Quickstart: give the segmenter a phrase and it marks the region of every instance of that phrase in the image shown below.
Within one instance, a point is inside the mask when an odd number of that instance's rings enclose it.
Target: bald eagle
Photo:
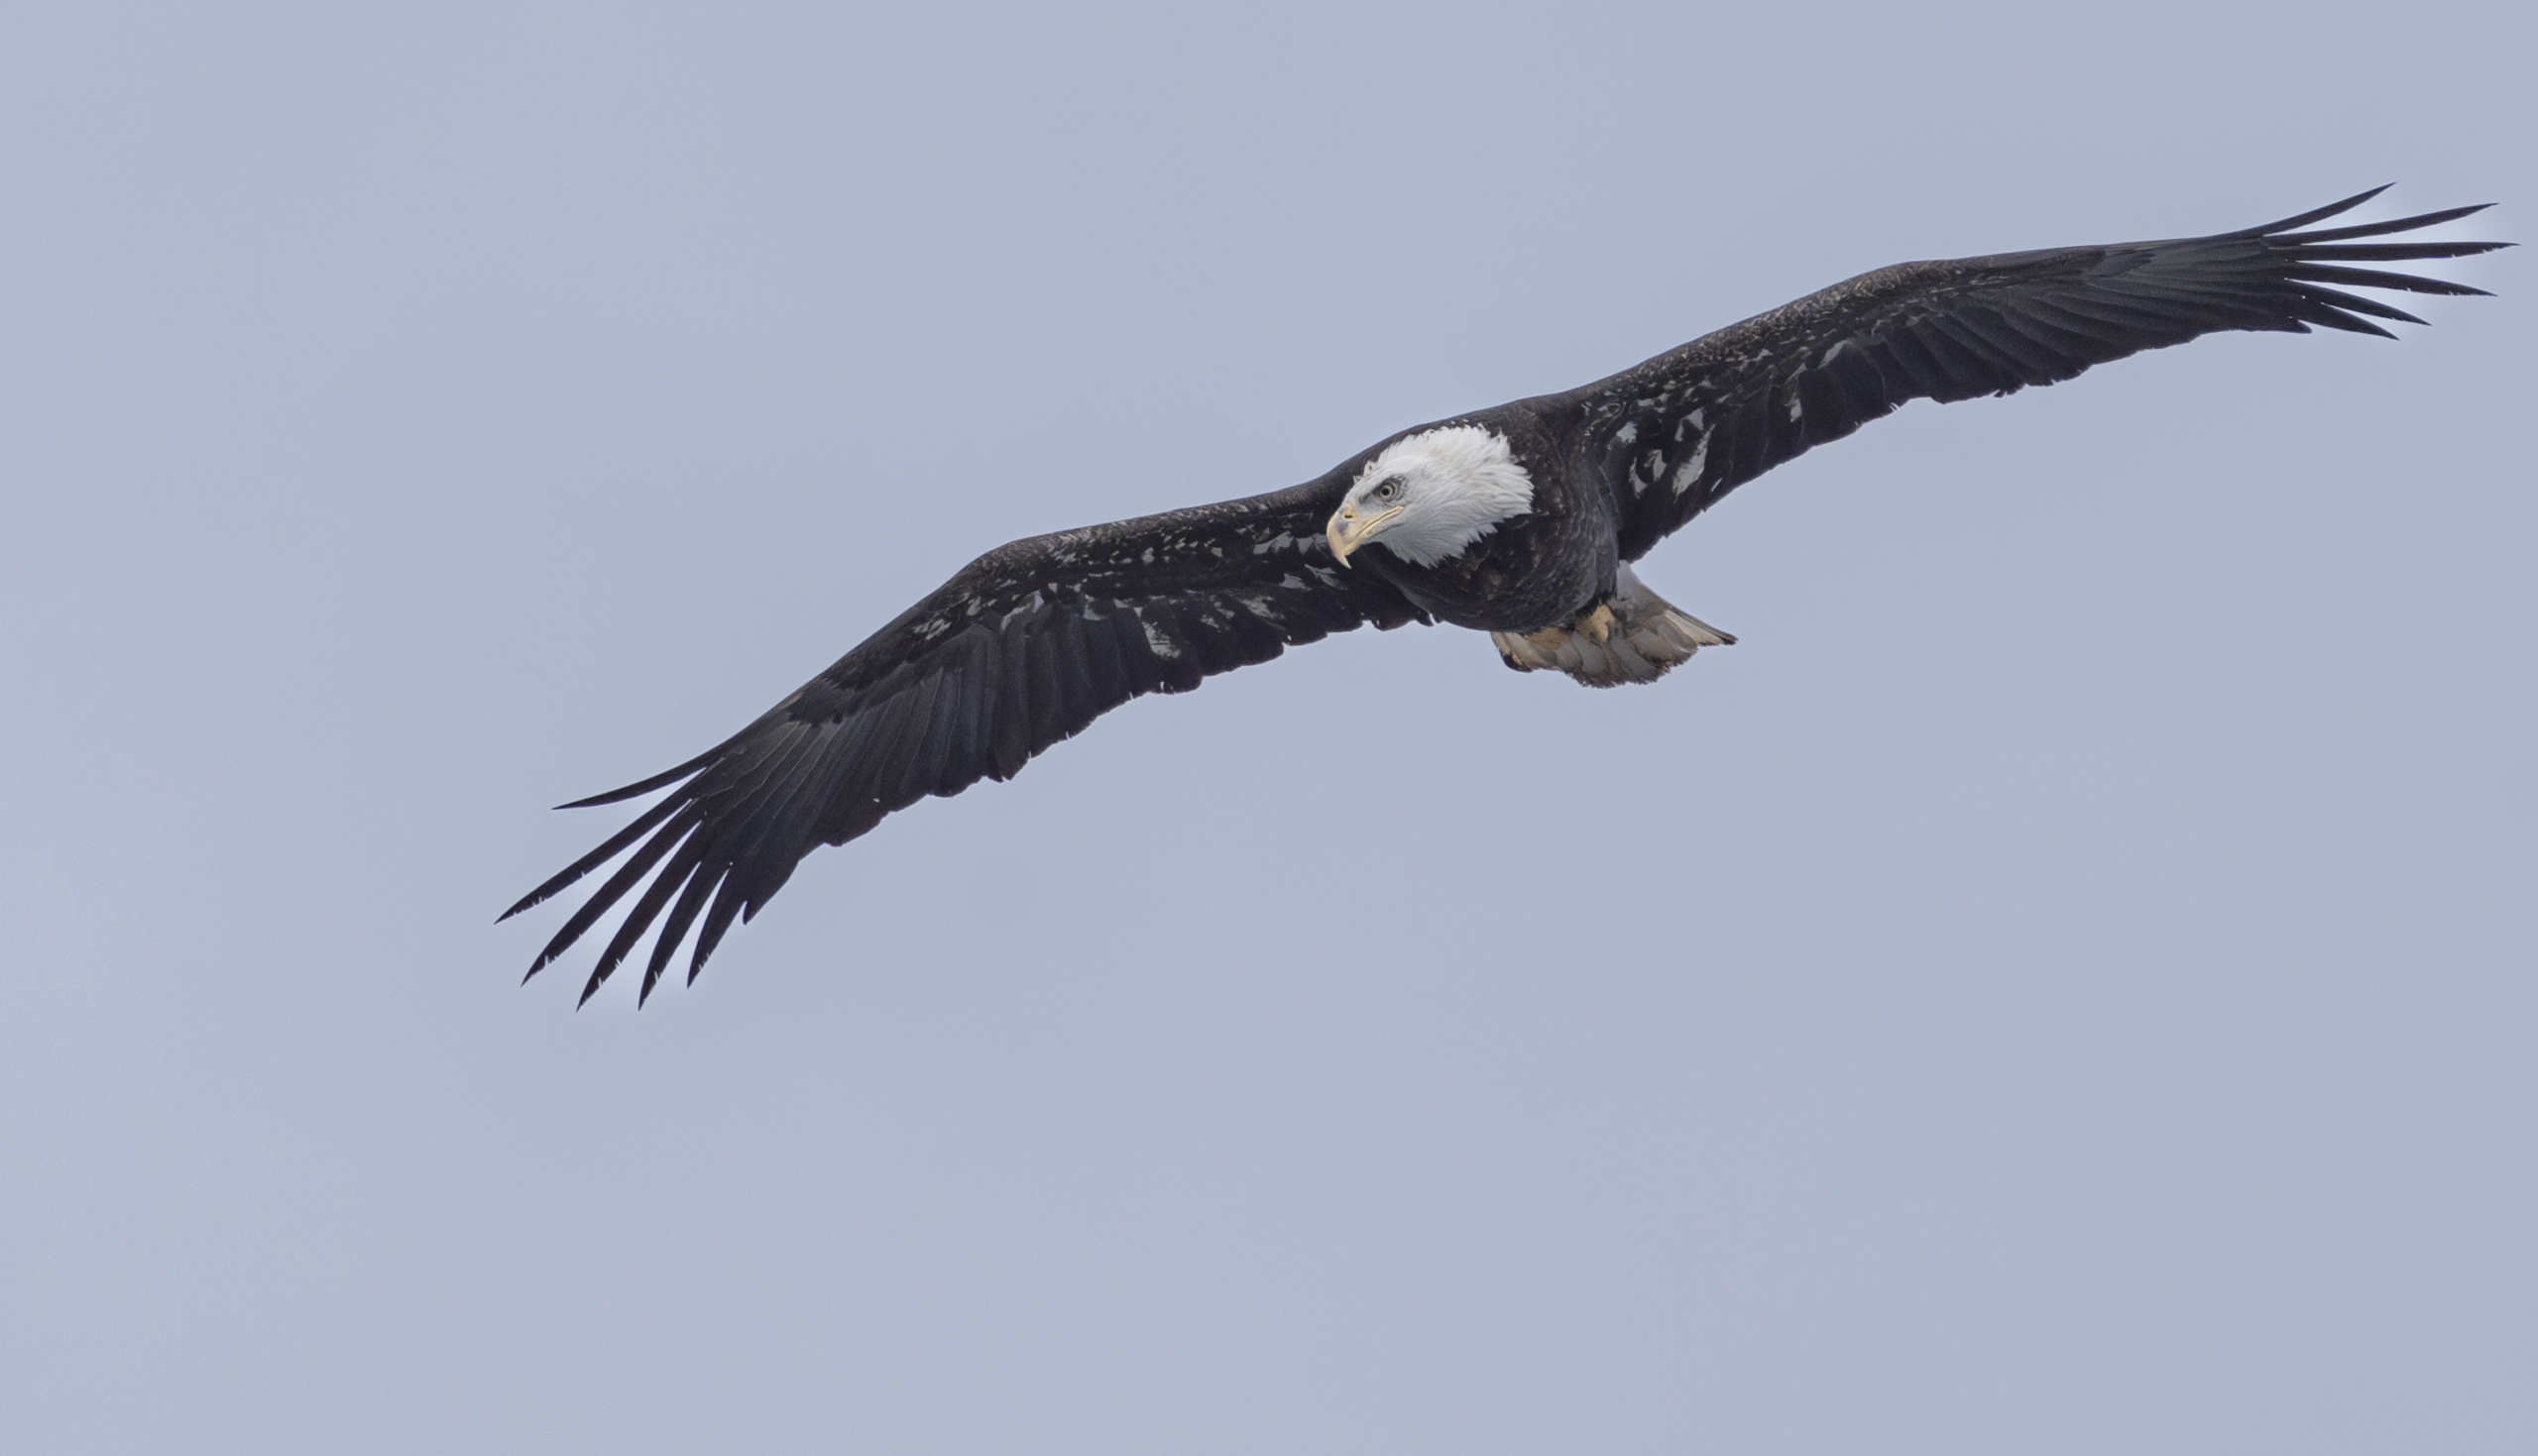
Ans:
[[[2464,257],[2506,243],[2358,240],[2444,224],[2481,209],[2465,206],[2374,224],[2300,231],[2368,200],[2376,189],[2270,224],[2212,236],[1903,264],[1860,276],[1567,392],[1528,398],[1401,431],[1290,490],[1016,541],[987,553],[723,743],[669,770],[564,807],[604,806],[676,785],[662,800],[506,911],[504,919],[540,904],[631,847],[634,850],[544,946],[528,974],[547,966],[632,891],[643,887],[586,980],[585,1002],[658,922],[637,1001],[646,1000],[692,926],[691,983],[732,924],[764,906],[813,847],[850,841],[919,799],[1013,776],[1035,755],[1136,696],[1177,692],[1339,630],[1441,621],[1489,633],[1505,664],[1601,687],[1651,681],[1728,635],[1669,604],[1638,579],[1630,564],[1743,483],[1917,398],[1952,401],[2069,380],[2091,366],[2219,331],[2331,329],[2395,337],[2370,320],[2424,321],[2334,285],[2472,295],[2478,288],[2354,264]]]

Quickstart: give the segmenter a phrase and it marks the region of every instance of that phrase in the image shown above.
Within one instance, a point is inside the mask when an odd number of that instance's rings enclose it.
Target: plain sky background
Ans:
[[[1356,633],[1109,717],[1009,783],[926,804],[805,868],[694,986],[570,1009],[589,955],[517,985],[562,907],[496,929],[493,914],[627,817],[544,808],[666,767],[742,725],[980,551],[1015,536],[1288,486],[1408,423],[1582,382],[1854,273],[1901,260],[2236,229],[2397,180],[2366,217],[2500,200],[2443,236],[2536,238],[2531,12],[2498,4],[1079,8],[446,4],[10,7],[0,36],[0,1447],[15,1452],[2484,1453],[2538,1449],[2538,705],[2528,253],[2429,266],[2504,296],[2424,302],[2406,339],[2227,335],[2010,399],[1912,408],[1753,484],[1642,565],[1657,589],[1744,638],[1651,688],[1599,693],[1506,670],[1471,632]]]

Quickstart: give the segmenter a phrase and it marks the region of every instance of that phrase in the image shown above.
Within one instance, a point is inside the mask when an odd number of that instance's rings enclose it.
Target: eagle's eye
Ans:
[[[1396,477],[1387,479],[1379,483],[1371,493],[1373,499],[1388,502],[1395,499],[1400,495],[1403,484],[1402,480]]]

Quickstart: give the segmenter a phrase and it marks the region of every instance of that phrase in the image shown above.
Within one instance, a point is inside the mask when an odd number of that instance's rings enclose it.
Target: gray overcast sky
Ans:
[[[1584,380],[1887,262],[2243,227],[2394,179],[2367,216],[2501,200],[2447,236],[2532,237],[2533,21],[2503,4],[1139,9],[515,4],[13,7],[0,23],[0,1447],[23,1452],[1002,1452],[2474,1453],[2538,1448],[2538,1000],[2530,255],[2431,266],[2504,296],[2426,302],[2405,340],[2230,335],[2009,399],[1911,408],[1754,484],[1643,564],[1652,586],[1744,638],[1651,688],[1602,693],[1507,672],[1470,632],[1357,633],[1110,717],[1027,771],[817,855],[695,986],[569,1009],[587,957],[517,987],[559,910],[496,929],[493,913],[625,819],[542,808],[666,767],[736,728],[981,550],[1019,535],[1292,485],[1398,426]]]

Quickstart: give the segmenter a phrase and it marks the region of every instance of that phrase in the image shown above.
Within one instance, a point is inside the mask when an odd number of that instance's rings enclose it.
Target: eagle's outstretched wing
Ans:
[[[2352,265],[2459,257],[2511,245],[2486,242],[2355,242],[2452,221],[2482,209],[2464,206],[2386,222],[2299,232],[2376,196],[2378,188],[2279,222],[2211,237],[2074,248],[1893,266],[1851,280],[1711,334],[1563,397],[1581,412],[1586,448],[1621,507],[1620,556],[1632,561],[1738,486],[1816,445],[1836,439],[1917,397],[1949,401],[2067,380],[2093,365],[2224,330],[2308,331],[2311,325],[2392,337],[2369,318],[2421,323],[2414,315],[2332,284],[2442,294],[2478,294],[2480,288]]]
[[[981,778],[1007,779],[1039,752],[1136,695],[1192,690],[1205,678],[1367,622],[1392,628],[1424,616],[1372,573],[1338,570],[1322,532],[1347,482],[1335,476],[1285,492],[1018,541],[985,555],[740,732],[703,755],[649,779],[564,807],[606,805],[675,785],[659,803],[504,913],[507,919],[553,896],[633,845],[634,852],[571,917],[535,958],[530,975],[554,960],[638,884],[649,882],[599,958],[582,994],[587,1001],[665,910],[640,989],[646,998],[689,928],[704,914],[688,967],[691,981],[731,924],[763,906],[813,847],[850,840],[925,795],[954,795]]]

